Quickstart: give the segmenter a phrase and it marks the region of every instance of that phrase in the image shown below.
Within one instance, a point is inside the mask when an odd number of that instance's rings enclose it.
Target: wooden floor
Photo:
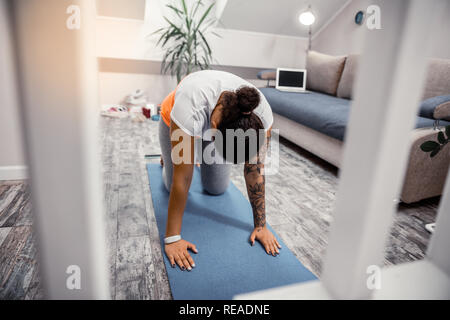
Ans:
[[[102,152],[111,293],[112,299],[172,299],[162,256],[146,171],[144,154],[159,153],[156,122],[135,123],[127,119],[101,118],[101,139]],[[338,181],[336,168],[283,139],[280,144],[280,169],[278,174],[267,177],[267,220],[300,261],[315,274],[320,276],[322,260],[326,246]],[[0,299],[43,299],[43,292],[40,285],[32,225],[31,208],[29,187],[25,182],[0,182]],[[397,264],[423,258],[429,239],[429,235],[423,224],[434,221],[439,199],[432,199],[413,205],[400,205],[386,248],[385,265]],[[246,196],[245,185],[242,175],[242,167],[234,166],[231,179]]]
[[[0,299],[38,299],[43,298],[42,292],[39,282],[39,274],[37,264],[36,248],[32,230],[32,223],[30,194],[28,184],[21,181],[10,181],[8,182],[0,182]]]

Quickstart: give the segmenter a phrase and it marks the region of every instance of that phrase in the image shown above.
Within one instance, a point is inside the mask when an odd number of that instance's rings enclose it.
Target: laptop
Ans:
[[[307,71],[308,70],[304,69],[277,68],[276,79],[276,89],[282,91],[297,92],[304,93],[309,92],[305,90],[306,84],[306,79]]]

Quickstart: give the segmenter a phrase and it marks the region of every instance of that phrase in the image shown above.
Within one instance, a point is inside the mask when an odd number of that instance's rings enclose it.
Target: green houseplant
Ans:
[[[450,140],[450,125],[449,125],[445,127],[445,134],[443,131],[439,131],[437,136],[438,140],[437,142],[435,141],[427,141],[421,144],[420,146],[421,150],[425,152],[429,152],[431,158],[437,155],[445,146]]]
[[[212,61],[212,50],[206,38],[206,35],[217,21],[216,17],[210,17],[214,3],[210,5],[201,13],[203,5],[202,0],[197,0],[189,10],[185,0],[181,0],[175,5],[170,4],[166,5],[174,15],[172,20],[165,16],[163,17],[169,25],[159,29],[152,34],[160,34],[157,44],[165,51],[163,58],[161,68],[161,74],[169,73],[177,77],[179,83],[183,77],[194,71],[208,69]],[[219,36],[216,32],[211,31],[212,34]]]

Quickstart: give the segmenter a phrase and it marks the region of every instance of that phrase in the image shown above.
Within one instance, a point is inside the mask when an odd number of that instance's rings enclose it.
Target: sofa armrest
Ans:
[[[258,79],[265,80],[275,80],[276,78],[276,70],[272,69],[268,70],[261,70],[257,75]]]
[[[427,118],[439,120],[450,120],[450,95],[444,95],[442,96],[438,96],[430,98],[425,100],[421,103],[420,108],[419,115]]]
[[[411,145],[409,159],[401,195],[401,200],[406,203],[413,203],[428,198],[437,196],[442,194],[446,178],[450,163],[450,150],[449,146],[444,147],[434,158],[431,158],[428,153],[422,151],[420,147],[425,141],[432,140],[437,141],[437,136],[439,131],[432,128],[422,128],[411,131]]]

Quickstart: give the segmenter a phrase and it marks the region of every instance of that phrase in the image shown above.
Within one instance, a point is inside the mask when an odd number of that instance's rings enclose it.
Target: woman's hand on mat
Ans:
[[[263,246],[267,253],[272,255],[275,256],[279,253],[279,249],[281,249],[281,245],[278,242],[276,238],[266,226],[262,227],[256,227],[253,231],[250,237],[250,241],[252,246],[254,245],[255,240],[258,240]]]
[[[195,245],[182,239],[176,242],[168,244],[165,244],[165,252],[169,260],[172,267],[175,267],[175,262],[183,271],[186,270],[191,271],[195,265],[194,261],[191,256],[188,252],[188,249],[192,250],[194,253],[198,253]]]

